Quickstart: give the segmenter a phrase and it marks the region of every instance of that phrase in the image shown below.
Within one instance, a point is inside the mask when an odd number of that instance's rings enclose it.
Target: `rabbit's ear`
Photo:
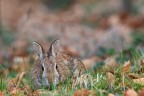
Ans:
[[[56,57],[57,54],[60,47],[60,40],[55,40],[51,45],[49,51],[50,55],[54,57]]]
[[[34,49],[38,55],[41,60],[43,57],[43,50],[40,44],[36,42],[33,42],[33,45]]]

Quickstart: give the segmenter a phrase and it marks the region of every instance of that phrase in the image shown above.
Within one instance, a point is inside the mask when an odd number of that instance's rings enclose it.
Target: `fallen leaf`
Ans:
[[[96,96],[95,92],[96,91],[92,90],[80,89],[82,90],[77,90],[74,94],[73,96]]]
[[[116,96],[114,94],[110,93],[109,92],[108,96]]]
[[[133,82],[139,84],[144,85],[144,78],[141,78],[137,79],[133,79]]]
[[[13,88],[12,92],[11,90],[10,93],[11,95],[16,96],[18,92],[18,89],[17,88]]]
[[[138,79],[139,77],[139,75],[134,73],[129,73],[128,76],[129,78],[134,79]]]
[[[107,75],[108,81],[111,87],[114,83],[114,79],[115,81],[114,76],[112,73],[108,72]]]
[[[17,85],[21,85],[19,84],[21,83],[23,78],[25,74],[25,72],[22,72],[19,76],[19,81],[18,79]]]
[[[93,57],[82,60],[83,64],[84,62],[85,67],[87,70],[94,66],[96,62],[96,61],[100,61],[101,59],[95,56],[93,56]]]
[[[1,90],[0,92],[0,96],[5,96],[2,92]]]
[[[116,54],[115,56],[109,57],[104,61],[105,63],[105,64],[102,68],[103,71],[105,72],[112,71],[118,67],[119,65],[116,60],[117,56]]]
[[[126,90],[123,95],[124,96],[138,96],[138,94],[135,90],[131,89],[127,90]]]
[[[12,91],[10,91],[10,94],[13,96],[24,96],[25,93],[23,88],[21,88],[15,87],[15,89],[14,87]]]
[[[25,86],[22,88],[18,86],[14,87],[12,87],[12,89],[8,92],[13,96],[23,96],[27,95],[30,96],[34,96],[32,95],[33,93],[29,86]],[[38,96],[40,95],[35,95]]]
[[[37,90],[32,94],[35,96],[39,96],[40,94],[39,90]]]
[[[128,61],[122,66],[122,70],[123,74],[124,74],[130,71],[130,61]]]
[[[144,96],[144,88],[139,91],[139,96]]]
[[[16,79],[12,79],[8,81],[7,87],[8,91],[12,91],[14,87],[15,88],[16,87],[16,83],[18,79],[19,78],[14,78]]]
[[[32,92],[32,89],[27,85],[23,87],[25,88],[24,89],[25,93],[26,93],[30,96],[31,96]]]
[[[135,17],[127,18],[129,19],[125,21],[128,21],[126,22],[130,27],[134,29],[138,29],[142,27],[143,27],[144,23],[144,17],[142,16],[139,16]]]
[[[15,88],[17,87],[15,86],[17,86],[21,85],[19,84],[22,83],[22,78],[24,77],[25,73],[26,72],[23,72],[15,78],[13,79],[11,79],[8,81],[7,88],[10,92],[11,91]]]

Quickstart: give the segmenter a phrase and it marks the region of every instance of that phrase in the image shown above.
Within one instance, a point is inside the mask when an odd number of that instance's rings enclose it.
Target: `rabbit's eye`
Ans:
[[[44,67],[42,65],[42,71],[44,71]]]
[[[56,69],[58,69],[58,66],[56,64]]]

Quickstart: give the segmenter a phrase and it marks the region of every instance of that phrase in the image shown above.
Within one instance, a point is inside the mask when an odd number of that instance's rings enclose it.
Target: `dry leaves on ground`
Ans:
[[[115,80],[114,75],[112,73],[108,72],[107,74],[107,78],[110,85],[112,88],[113,83],[114,85]]]
[[[109,93],[108,96],[116,96],[113,94]]]
[[[135,90],[131,89],[127,90],[126,90],[123,95],[124,96],[139,96],[137,92]]]
[[[13,86],[14,87],[19,86],[21,82],[22,83],[24,82],[22,80],[25,74],[25,72],[23,72],[15,78],[10,80],[9,81],[7,86],[8,90],[11,90]]]
[[[140,78],[136,79],[133,79],[133,82],[139,84],[144,85],[144,78]]]
[[[100,61],[102,60],[98,57],[95,56],[88,58],[81,61],[84,63],[86,69],[88,70],[94,66],[96,62]]]
[[[102,68],[103,71],[105,72],[114,71],[114,69],[118,68],[119,65],[116,60],[117,56],[117,55],[114,56],[106,58],[105,62],[104,60],[105,64]]]
[[[139,91],[139,96],[144,96],[144,88]]]
[[[134,73],[130,73],[129,72],[128,77],[132,79],[137,79],[141,77],[137,74],[135,73]]]
[[[80,89],[81,90],[77,90],[73,95],[74,96],[96,96],[96,94],[94,90],[92,90]]]
[[[130,68],[131,66],[130,61],[127,61],[122,67],[122,73],[124,74],[128,72],[130,72]]]
[[[23,80],[24,76],[25,76],[25,72],[23,72],[15,78],[8,81],[7,88],[7,89],[12,96],[18,96],[19,93],[21,96],[25,96],[23,95],[28,94],[31,96],[32,91],[30,87],[26,85],[25,84]],[[21,84],[25,85],[24,86],[24,87],[21,88],[20,85]]]
[[[0,96],[4,96],[3,92],[0,91]]]

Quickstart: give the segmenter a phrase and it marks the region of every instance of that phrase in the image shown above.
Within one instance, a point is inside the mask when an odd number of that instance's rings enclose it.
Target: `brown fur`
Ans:
[[[59,40],[55,40],[51,45],[49,51],[46,53],[44,53],[43,49],[40,44],[39,44],[35,42],[33,43],[36,51],[38,55],[39,58],[38,59],[34,66],[31,69],[31,79],[33,80],[36,87],[36,88],[40,88],[43,85],[51,86],[49,85],[53,83],[55,84],[59,84],[57,83],[65,81],[68,77],[69,78],[73,76],[73,77],[77,77],[84,73],[84,71],[86,71],[85,67],[81,60],[68,54],[67,53],[58,51],[58,50],[60,46]],[[44,84],[41,83],[44,82]]]
[[[72,56],[66,53],[62,52],[60,52],[56,58],[56,63],[58,67],[58,70],[57,68],[59,75],[60,73],[60,81],[62,81],[66,79],[67,77],[71,77],[72,75],[77,76],[81,75],[84,71],[85,70],[85,66],[84,65],[79,59]]]

